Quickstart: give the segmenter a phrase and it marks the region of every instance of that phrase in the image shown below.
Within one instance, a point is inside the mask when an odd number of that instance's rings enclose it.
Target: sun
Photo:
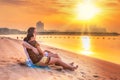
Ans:
[[[82,20],[89,20],[93,18],[99,13],[100,13],[100,9],[96,6],[93,4],[89,2],[83,2],[85,3],[78,4],[76,8],[76,14],[77,12],[76,16],[77,14],[77,19]]]

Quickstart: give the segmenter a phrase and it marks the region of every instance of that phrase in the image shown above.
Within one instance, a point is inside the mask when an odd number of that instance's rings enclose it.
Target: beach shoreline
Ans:
[[[24,51],[22,45],[22,41],[20,40],[10,38],[6,37],[0,37],[0,56],[1,56],[0,61],[0,74],[1,80],[120,80],[120,65],[111,63],[106,61],[96,59],[88,57],[88,56],[81,55],[75,54],[72,52],[71,52],[64,50],[53,47],[47,45],[41,44],[42,51],[43,50],[47,49],[49,50],[60,55],[60,56],[64,61],[68,63],[73,62],[74,62],[79,65],[79,68],[75,71],[74,72],[70,71],[61,71],[51,70],[49,71],[44,69],[30,68],[26,66],[22,66],[18,63],[23,62],[25,62],[26,57],[24,53]]]

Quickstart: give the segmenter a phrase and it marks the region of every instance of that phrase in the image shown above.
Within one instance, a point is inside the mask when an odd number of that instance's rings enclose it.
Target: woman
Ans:
[[[43,53],[44,51],[44,55],[52,57],[55,57],[61,59],[58,55],[59,54],[52,53],[52,52],[48,50],[44,50]],[[36,39],[36,28],[32,27],[31,27],[27,30],[27,34],[33,34],[35,39]],[[26,38],[24,38],[24,41],[28,42],[28,39]],[[34,50],[35,50],[35,49],[34,48]]]
[[[65,69],[69,69],[69,70],[73,71],[79,67],[77,66],[75,66],[67,64],[60,59],[59,57],[51,56],[45,56],[43,51],[41,50],[40,46],[35,39],[35,36],[37,35],[28,33],[26,38],[24,40],[26,41],[31,45],[37,49],[38,53],[36,53],[38,54],[34,53],[33,49],[29,48],[31,47],[26,47],[24,44],[23,47],[24,45],[27,49],[27,51],[30,57],[34,64],[42,66],[44,66],[52,64],[56,64],[61,66]],[[28,31],[30,29],[29,27]]]

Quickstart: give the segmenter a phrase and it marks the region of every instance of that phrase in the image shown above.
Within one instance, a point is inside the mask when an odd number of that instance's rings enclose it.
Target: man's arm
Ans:
[[[24,41],[23,40],[22,46],[23,44],[23,47],[30,49],[34,50],[33,51],[33,52],[38,53],[38,52],[36,48],[32,46],[28,43]]]
[[[23,41],[22,46],[23,44],[23,47],[30,49],[34,48],[29,44],[27,42]]]
[[[36,46],[37,49],[40,55],[44,56],[44,52],[41,50],[40,46]]]

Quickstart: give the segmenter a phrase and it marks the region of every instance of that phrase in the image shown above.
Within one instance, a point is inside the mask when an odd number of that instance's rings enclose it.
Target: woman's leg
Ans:
[[[51,57],[49,64],[57,64],[61,66],[65,69],[68,69],[72,71],[76,69],[77,69],[78,66],[75,67],[67,64],[62,61],[62,60],[57,58]]]

